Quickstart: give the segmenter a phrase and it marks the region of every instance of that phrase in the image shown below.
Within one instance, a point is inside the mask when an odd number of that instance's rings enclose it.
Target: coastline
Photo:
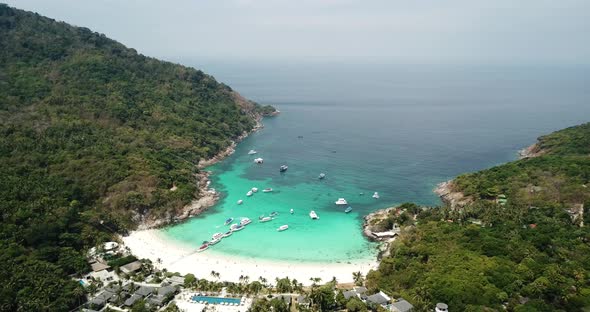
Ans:
[[[139,258],[146,258],[151,260],[156,267],[165,268],[169,271],[184,274],[193,273],[197,278],[212,279],[211,270],[220,273],[219,281],[240,282],[240,276],[248,276],[251,281],[256,280],[261,276],[267,279],[270,283],[274,283],[275,278],[283,278],[287,276],[291,279],[296,279],[305,286],[311,285],[310,277],[319,277],[324,281],[329,281],[335,276],[339,283],[353,282],[352,272],[361,271],[364,275],[372,269],[377,269],[379,263],[376,259],[346,263],[309,263],[263,260],[229,256],[207,251],[200,253],[196,252],[197,247],[192,248],[166,238],[154,228],[149,230],[135,231],[121,238],[125,245],[130,248],[132,253]]]

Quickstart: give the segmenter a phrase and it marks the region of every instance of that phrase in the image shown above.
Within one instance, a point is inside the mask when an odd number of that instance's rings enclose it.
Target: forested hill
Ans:
[[[453,191],[462,193],[471,199],[466,205],[425,210],[418,214],[416,224],[410,226],[393,245],[390,256],[383,260],[378,271],[368,274],[368,285],[394,294],[399,294],[413,302],[419,311],[430,311],[435,302],[446,302],[452,311],[587,311],[590,306],[590,176],[590,124],[582,124],[541,137],[532,151],[537,156],[523,159],[481,171],[458,176],[452,183]],[[404,213],[400,216],[393,216],[391,221],[409,225],[413,222]]]
[[[0,310],[53,311],[66,310],[76,304],[81,295],[74,282],[69,282],[65,275],[83,271],[87,268],[81,251],[109,238],[112,233],[133,227],[133,217],[137,214],[160,214],[180,208],[195,196],[195,165],[201,158],[209,158],[226,147],[231,140],[252,129],[261,114],[274,111],[273,107],[263,107],[244,99],[227,86],[198,70],[150,58],[86,28],[78,27],[0,4],[0,211],[0,281]]]

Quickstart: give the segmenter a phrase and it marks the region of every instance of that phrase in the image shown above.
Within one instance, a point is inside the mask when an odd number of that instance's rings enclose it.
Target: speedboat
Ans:
[[[258,188],[254,187],[250,190],[255,193],[258,191]]]
[[[221,238],[217,239],[214,239],[209,242],[209,245],[214,245],[220,242],[221,240]]]
[[[212,240],[221,240],[223,237],[223,233],[216,233],[212,236]]]
[[[278,212],[274,211],[272,212],[271,212],[269,216],[272,217],[279,215],[278,214]]]
[[[372,196],[373,198],[378,199],[379,197],[379,196],[378,192],[374,192],[374,194]]]
[[[288,225],[284,225],[280,226],[277,230],[278,231],[283,231],[288,229],[289,228]]]
[[[273,192],[273,189],[271,188],[267,188],[263,190],[264,193]]]
[[[326,174],[325,176],[325,173],[320,173],[320,175],[318,177],[320,180],[325,178]]]
[[[255,161],[254,162],[258,164],[262,164],[263,162],[263,158],[257,158],[253,160]]]
[[[290,209],[290,213],[293,214],[294,213],[294,209]]]
[[[237,204],[240,205],[243,203],[243,199],[242,201],[241,199],[237,201]]]
[[[233,234],[233,230],[230,229],[230,230],[223,234],[223,238],[230,236]]]
[[[250,197],[251,195],[252,197],[253,192],[252,191],[248,191],[246,194],[246,196]]]
[[[316,212],[312,210],[309,215],[311,219],[319,219],[319,217],[316,213]]]
[[[245,228],[243,225],[240,225],[236,224],[231,230],[235,232],[235,231],[239,231]]]
[[[252,221],[248,218],[243,218],[242,220],[241,218],[240,224],[241,226],[245,226],[251,223]]]
[[[225,221],[224,225],[226,225],[226,226],[232,223],[234,219],[235,218],[229,218]]]
[[[274,219],[271,217],[262,217],[264,218],[260,218],[259,221],[262,222],[268,222]]]
[[[339,198],[335,203],[335,204],[340,205],[347,205],[347,201],[343,198]]]
[[[250,150],[248,153],[248,155],[252,155],[257,154],[257,151],[253,150]]]
[[[288,167],[287,165],[281,165],[280,170],[280,172],[284,172],[287,171]]]
[[[346,208],[344,212],[346,213],[350,213],[352,211],[352,207],[348,206],[350,207]]]
[[[197,252],[201,252],[209,248],[209,243],[205,243],[199,247],[197,251]]]

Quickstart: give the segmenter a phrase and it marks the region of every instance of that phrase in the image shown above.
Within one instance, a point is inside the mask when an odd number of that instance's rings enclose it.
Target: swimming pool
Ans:
[[[226,298],[216,297],[200,296],[196,296],[196,295],[190,298],[195,302],[204,301],[211,304],[218,304],[225,303],[238,304],[238,306],[241,302],[241,299],[235,298]]]

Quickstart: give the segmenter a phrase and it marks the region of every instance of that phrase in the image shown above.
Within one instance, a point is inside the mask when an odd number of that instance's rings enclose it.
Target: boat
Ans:
[[[287,225],[283,225],[281,226],[276,230],[279,231],[284,231],[288,229],[290,227]]]
[[[273,192],[273,189],[271,188],[267,188],[262,191],[265,193]]]
[[[216,233],[212,236],[212,240],[221,240],[223,237],[223,233]]]
[[[217,239],[215,239],[211,240],[208,244],[210,245],[214,245],[220,242],[221,240],[221,238]]]
[[[347,201],[343,198],[339,198],[335,203],[337,205],[347,205]]]
[[[346,213],[350,213],[352,211],[352,207],[348,206],[350,207],[346,208],[344,212]]]
[[[271,217],[262,217],[264,218],[260,218],[259,221],[262,222],[268,222],[274,219]]]
[[[226,225],[226,226],[232,223],[234,219],[235,218],[229,218],[225,221],[224,225]]]
[[[278,212],[274,211],[272,212],[271,212],[269,216],[272,217],[279,215],[278,214]]]
[[[246,196],[250,197],[251,195],[252,197],[253,192],[252,191],[248,191],[246,194]]]
[[[235,232],[235,231],[239,231],[245,228],[245,226],[236,224],[236,226],[234,226],[231,230]]]
[[[281,165],[280,170],[280,172],[284,172],[287,171],[288,167],[287,165]]]
[[[241,218],[240,224],[241,226],[245,226],[251,223],[252,221],[248,218],[243,218],[242,220]]]
[[[237,201],[237,204],[240,205],[243,203],[243,199],[242,201],[241,199]]]
[[[325,173],[320,173],[320,175],[318,177],[320,180],[325,178],[326,174],[325,176]]]
[[[262,164],[263,163],[263,159],[261,158],[258,158],[254,159],[254,162],[258,164]]]
[[[310,218],[316,220],[314,219],[319,219],[319,217],[316,213],[316,212],[312,210],[311,212],[310,210],[310,215],[309,213]]]
[[[379,197],[379,196],[378,192],[374,192],[374,194],[372,196],[373,198],[378,199]]]
[[[258,188],[254,187],[250,190],[255,193],[258,191]]]
[[[233,230],[230,229],[230,230],[223,234],[223,238],[230,236],[233,234]]]
[[[255,150],[250,150],[248,153],[248,155],[252,155],[257,154],[257,151]]]
[[[209,243],[207,242],[205,243],[198,248],[197,252],[201,252],[209,248]]]
[[[294,213],[294,209],[290,209],[290,213],[293,214]]]

